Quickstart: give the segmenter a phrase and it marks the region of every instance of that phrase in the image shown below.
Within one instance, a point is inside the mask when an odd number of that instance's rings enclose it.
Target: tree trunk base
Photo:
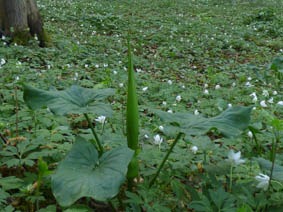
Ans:
[[[29,31],[25,30],[21,31],[19,31],[15,32],[12,36],[7,36],[11,38],[11,43],[16,43],[14,44],[26,46],[29,45],[29,41],[33,40],[34,39],[30,33]],[[37,35],[39,42],[39,46],[42,47],[48,47],[52,46],[52,44],[50,36],[44,29],[42,32],[42,34],[38,35]],[[2,34],[6,36],[8,35]],[[1,36],[1,32],[0,34]]]
[[[22,45],[27,45],[32,38],[37,35],[41,47],[51,46],[51,40],[48,34],[43,27],[43,22],[38,10],[35,0],[0,0],[0,33],[8,37],[12,37],[12,42]]]

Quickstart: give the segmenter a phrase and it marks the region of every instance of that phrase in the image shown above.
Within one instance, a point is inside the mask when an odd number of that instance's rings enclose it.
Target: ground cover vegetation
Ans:
[[[235,0],[117,0],[72,0],[56,1],[38,0],[38,6],[48,33],[51,37],[52,45],[47,48],[39,48],[37,39],[31,40],[28,47],[9,42],[9,38],[2,37],[0,44],[0,170],[0,211],[38,211],[42,212],[63,211],[212,211],[231,211],[240,212],[263,211],[283,211],[283,145],[282,141],[283,123],[283,95],[282,91],[283,67],[283,2],[278,0],[257,1]]]

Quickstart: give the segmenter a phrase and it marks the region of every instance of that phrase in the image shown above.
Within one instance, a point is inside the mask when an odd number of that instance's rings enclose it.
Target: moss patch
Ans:
[[[29,33],[30,32],[24,31],[18,31],[20,32],[16,32],[13,36],[12,41],[14,43],[16,43],[20,45],[28,45],[30,39],[31,41],[32,37]]]
[[[51,38],[47,31],[44,29],[43,28],[43,33],[40,35],[38,35],[38,38],[40,42],[40,46],[43,47],[50,47],[52,45]]]

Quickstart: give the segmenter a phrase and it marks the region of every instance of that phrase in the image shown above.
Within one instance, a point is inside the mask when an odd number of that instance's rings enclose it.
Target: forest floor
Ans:
[[[0,42],[0,195],[0,211],[38,211],[42,212],[55,211],[111,211],[110,205],[120,211],[233,211],[238,212],[261,211],[283,211],[283,152],[282,134],[283,130],[283,2],[279,0],[89,0],[64,0],[58,1],[38,0],[37,4],[44,21],[44,25],[52,40],[52,47],[40,48],[36,40],[31,41],[29,47],[6,43],[8,38],[3,38]],[[39,177],[38,172],[38,159],[43,158],[50,170],[54,170],[59,162],[72,147],[77,134],[89,140],[92,136],[83,115],[54,116],[50,111],[45,109],[34,111],[29,109],[23,98],[23,83],[45,90],[52,89],[65,90],[75,83],[85,88],[116,88],[116,94],[108,98],[114,114],[106,118],[105,126],[96,121],[95,127],[98,131],[105,149],[112,149],[126,144],[126,98],[128,74],[127,39],[129,33],[134,57],[134,68],[136,75],[140,119],[139,144],[141,151],[138,156],[140,164],[140,181],[130,193],[124,185],[121,194],[105,204],[84,198],[66,208],[60,207],[52,194],[49,176],[45,177],[40,189],[36,190]],[[152,112],[157,109],[174,113],[182,112],[203,118],[215,117],[235,106],[243,106],[252,107],[249,129],[241,129],[241,133],[236,137],[225,137],[225,131],[213,126],[203,135],[199,133],[187,135],[177,145],[161,173],[156,184],[149,190],[148,184],[175,137],[170,124]],[[246,162],[235,167],[227,165],[228,151],[232,149],[236,152],[240,151]],[[257,186],[257,177],[260,172],[269,177],[271,164],[276,164],[275,173],[269,187]],[[180,123],[173,123],[174,127],[180,127],[181,119],[187,119],[187,114],[179,117]],[[90,114],[91,119],[97,119],[97,114]],[[157,135],[164,140],[158,143]],[[233,182],[233,189],[229,187]]]

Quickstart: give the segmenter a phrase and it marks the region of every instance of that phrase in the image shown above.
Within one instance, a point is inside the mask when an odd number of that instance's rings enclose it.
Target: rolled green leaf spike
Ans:
[[[138,114],[138,103],[136,91],[136,84],[133,66],[133,58],[131,50],[130,41],[130,37],[128,37],[128,84],[127,105],[127,139],[128,147],[133,150],[135,151],[134,157],[133,158],[128,168],[128,172],[127,177],[131,180],[135,178],[138,174],[138,161],[136,157],[138,153],[138,133],[139,135],[138,119],[139,115]]]

